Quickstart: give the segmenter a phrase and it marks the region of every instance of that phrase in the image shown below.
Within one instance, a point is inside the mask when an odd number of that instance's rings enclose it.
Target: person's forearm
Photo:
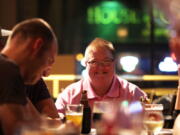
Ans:
[[[40,121],[41,117],[40,119],[40,114],[34,106],[29,99],[28,97],[27,100],[28,102],[26,106],[27,113],[29,113],[29,116],[33,118],[31,119],[37,119],[35,120]]]
[[[49,99],[46,99],[39,101],[36,105],[37,110],[42,114],[48,116],[46,117],[55,118],[59,118],[58,112],[52,99],[51,98],[47,98]]]

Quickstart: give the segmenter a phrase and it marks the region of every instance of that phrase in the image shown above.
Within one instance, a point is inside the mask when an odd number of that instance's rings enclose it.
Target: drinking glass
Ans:
[[[144,126],[147,131],[148,135],[154,135],[160,131],[163,127],[164,121],[163,112],[162,114],[163,106],[162,104],[145,104],[144,107],[145,110],[144,115]]]
[[[96,101],[95,103],[94,101],[93,108],[93,120],[92,127],[95,128],[97,134],[111,134],[111,130],[109,130],[110,125],[111,126],[113,127],[114,117],[116,116],[115,113],[116,113],[115,108],[118,108],[113,106],[115,106],[115,103],[110,101]]]
[[[93,122],[94,124],[102,119],[102,115],[106,112],[109,110],[106,110],[110,108],[108,107],[109,103],[105,101],[96,101],[95,103],[94,101],[93,110]]]
[[[65,112],[66,116],[66,120],[69,120],[73,122],[75,126],[76,125],[79,129],[80,132],[82,124],[83,110],[83,105],[81,104],[67,104],[66,107]]]
[[[143,108],[140,102],[136,101],[138,102],[119,101],[117,100],[118,101],[99,102],[95,102],[94,105],[93,109],[94,127],[96,128],[97,134],[118,135],[140,135],[143,125],[143,116],[142,114]]]

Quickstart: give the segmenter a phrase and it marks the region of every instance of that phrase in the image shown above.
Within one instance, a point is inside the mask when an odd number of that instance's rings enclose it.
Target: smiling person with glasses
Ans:
[[[80,103],[81,95],[81,94],[83,90],[87,90],[87,95],[91,108],[93,107],[93,103],[96,101],[113,100],[127,100],[129,101],[140,100],[140,96],[141,97],[147,98],[147,95],[140,88],[133,84],[123,79],[116,75],[115,70],[115,51],[112,43],[103,39],[99,38],[95,38],[87,47],[85,51],[85,62],[87,73],[87,77],[85,77],[79,81],[72,84],[66,87],[64,91],[60,93],[56,101],[56,106],[59,112],[60,113],[64,113],[64,111],[66,104],[75,104]]]

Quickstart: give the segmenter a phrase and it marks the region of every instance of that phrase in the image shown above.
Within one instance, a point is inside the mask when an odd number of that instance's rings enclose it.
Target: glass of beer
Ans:
[[[82,124],[83,110],[83,105],[81,104],[67,104],[66,107],[65,112],[66,116],[66,120],[72,121],[73,122],[75,126],[79,127],[79,132],[81,129]]]
[[[153,135],[157,133],[163,128],[164,121],[163,112],[162,114],[163,106],[162,104],[145,104],[144,107],[145,111],[144,118],[144,124],[146,131],[147,129],[148,135]]]
[[[113,107],[113,102],[107,101],[96,101],[95,103],[94,101],[93,108],[93,112],[92,110],[93,114],[93,127],[97,127],[98,124],[102,121],[103,117],[105,114],[109,114],[114,110]]]
[[[103,127],[102,125],[103,121],[102,123],[104,113],[105,113],[107,108],[105,107],[107,107],[106,104],[108,102],[102,101],[96,101],[95,103],[94,101],[93,107],[93,111],[92,109],[93,117],[92,115],[93,121],[92,126],[96,131],[97,134],[104,134],[102,133],[104,128]]]
[[[102,115],[106,110],[106,105],[107,103],[103,101],[96,101],[95,103],[94,101],[93,110],[93,121],[94,123],[101,120],[102,116]]]

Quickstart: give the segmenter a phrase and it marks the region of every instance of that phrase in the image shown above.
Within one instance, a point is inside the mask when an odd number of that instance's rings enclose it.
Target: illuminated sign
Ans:
[[[125,7],[121,4],[119,2],[113,1],[107,1],[102,3],[101,3],[98,5],[89,7],[87,12],[88,14],[88,23],[91,24],[139,24],[141,19],[139,15],[139,18],[136,12]],[[149,20],[149,16],[146,15],[142,18],[146,20],[145,21]]]
[[[150,18],[149,13],[144,10],[146,9],[142,9],[136,10],[127,8],[127,7],[118,1],[102,1],[100,2],[95,4],[88,7],[87,12],[87,21],[89,26],[90,31],[88,37],[93,36],[91,35],[97,36],[108,39],[112,41],[129,42],[137,42],[135,41],[149,42],[150,40]],[[155,38],[159,39],[161,42],[162,38],[162,37],[166,39],[168,36],[168,30],[162,21],[162,17],[160,13],[155,10],[154,12],[154,16],[156,17],[155,21],[156,21],[154,26],[155,26],[154,32]],[[159,16],[161,17],[159,20]]]

